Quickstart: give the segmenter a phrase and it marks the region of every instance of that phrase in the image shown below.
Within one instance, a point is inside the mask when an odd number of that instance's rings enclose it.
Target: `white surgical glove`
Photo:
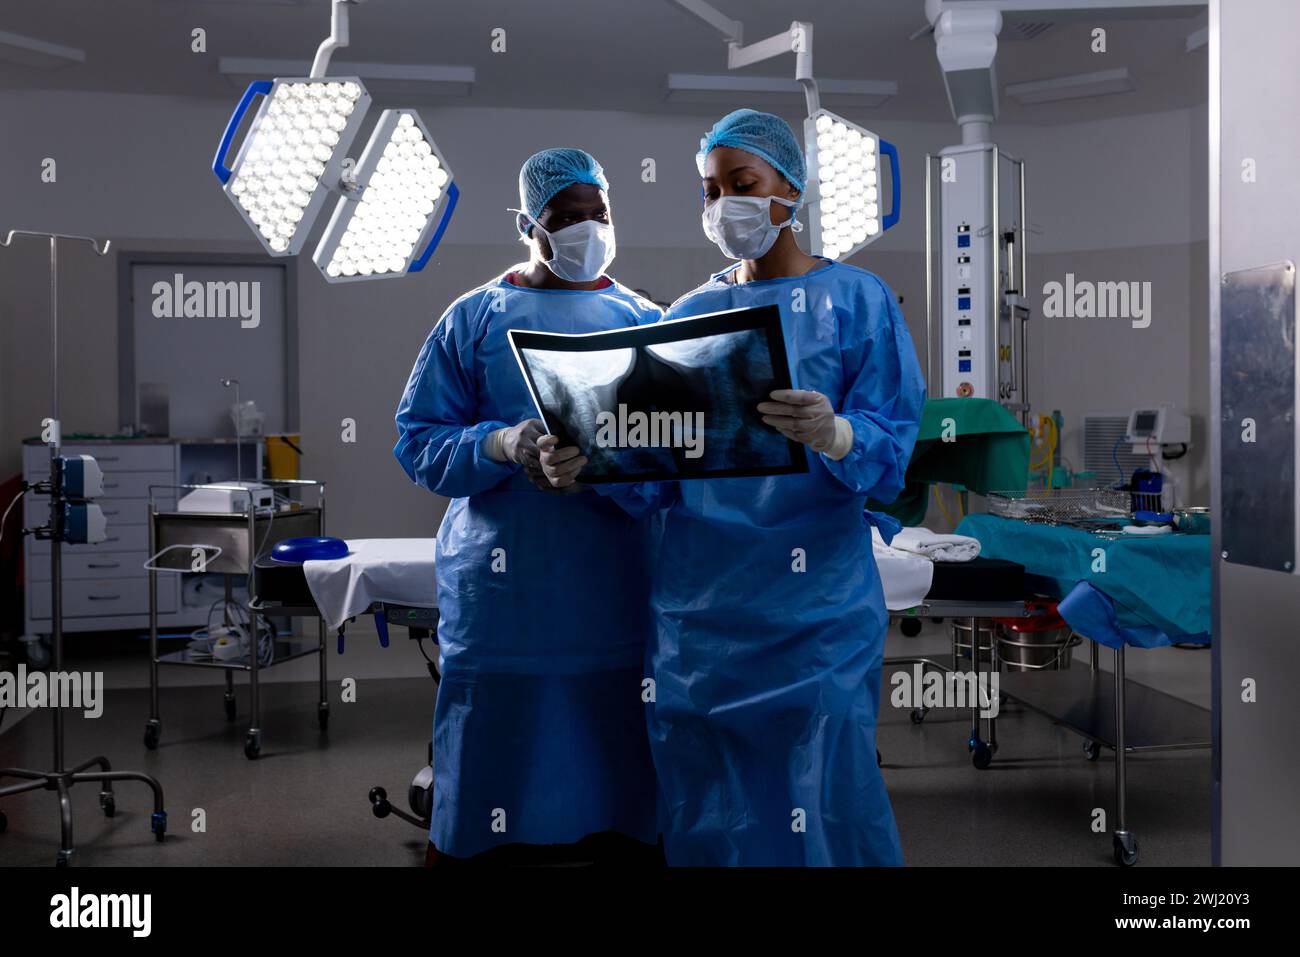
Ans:
[[[522,465],[540,468],[536,439],[545,434],[545,427],[539,419],[526,419],[515,426],[499,429],[487,435],[484,440],[484,451],[487,456],[498,462],[512,462]]]
[[[764,422],[790,439],[807,445],[835,460],[843,458],[852,447],[853,437],[852,424],[846,419],[836,415],[828,398],[823,394],[809,390],[780,389],[769,394],[772,401],[761,402],[757,407]]]

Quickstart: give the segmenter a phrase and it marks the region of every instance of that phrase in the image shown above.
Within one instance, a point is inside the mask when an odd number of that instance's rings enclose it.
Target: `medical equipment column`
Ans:
[[[989,371],[989,387],[992,391],[991,397],[1005,402],[1005,393],[1001,379],[1001,331],[1002,297],[1001,293],[1000,212],[999,152],[995,145],[991,150],[990,164],[991,182],[991,217],[989,251],[990,286],[989,293],[990,298],[988,318],[992,328],[990,337],[991,351]]]
[[[0,246],[9,247],[16,236],[30,236],[49,241],[51,377],[51,416],[43,425],[47,432],[50,455],[50,479],[48,489],[36,488],[50,495],[50,519],[47,528],[24,530],[48,539],[51,547],[52,680],[59,680],[63,673],[62,540],[68,533],[64,510],[69,508],[64,460],[61,455],[58,304],[58,240],[63,239],[89,243],[98,256],[107,255],[111,242],[99,243],[91,237],[11,229]],[[70,769],[66,768],[63,710],[60,701],[51,702],[53,725],[53,769],[42,771],[20,768],[0,768],[0,778],[15,777],[24,783],[0,788],[0,797],[40,789],[56,791],[60,805],[61,841],[56,866],[68,866],[74,851],[71,788],[78,783],[101,783],[100,806],[106,817],[115,816],[116,806],[112,782],[131,780],[147,784],[153,792],[154,806],[150,826],[158,841],[162,841],[167,830],[162,787],[156,779],[139,771],[113,771],[107,757],[96,756]],[[97,541],[88,535],[82,540]]]

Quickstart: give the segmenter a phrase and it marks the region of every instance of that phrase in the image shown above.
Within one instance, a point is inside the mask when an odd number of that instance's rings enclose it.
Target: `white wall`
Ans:
[[[304,473],[331,481],[332,527],[341,534],[417,534],[408,517],[424,514],[430,530],[440,510],[409,484],[391,460],[392,412],[418,346],[449,300],[517,259],[511,226],[518,166],[531,151],[555,145],[579,145],[599,157],[609,173],[620,246],[615,275],[670,300],[724,263],[699,230],[698,181],[692,157],[707,124],[697,116],[488,109],[460,106],[421,110],[460,182],[463,200],[435,260],[421,276],[379,283],[328,287],[305,256],[299,268],[300,413],[307,452]],[[1156,315],[1145,337],[1108,338],[1085,326],[1040,324],[1034,395],[1042,412],[1061,407],[1075,426],[1082,411],[1119,410],[1132,401],[1183,401],[1204,418],[1204,298],[1191,292],[1204,288],[1204,109],[1065,126],[998,128],[1000,145],[1026,160],[1032,233],[1030,275],[1035,287],[1070,270],[1081,278],[1155,280]],[[112,238],[124,249],[258,252],[210,171],[211,156],[232,104],[161,96],[44,93],[0,96],[0,181],[6,184],[0,228],[55,229]],[[44,253],[33,248],[0,251],[0,473],[17,470],[19,438],[35,433],[49,406]],[[116,430],[116,264],[70,248],[65,257],[61,301],[65,337],[65,430]],[[898,228],[854,261],[885,276],[900,294],[919,348],[923,345],[922,156],[960,138],[951,122],[891,124],[877,131],[898,145],[904,164],[903,219]],[[338,442],[338,420],[357,418],[361,440],[352,447]],[[41,160],[58,161],[57,183],[40,182]],[[642,159],[656,159],[656,183],[641,182]]]
[[[231,104],[174,97],[52,92],[35,95],[0,94],[0,180],[6,184],[5,221],[113,237],[241,241],[247,238],[242,222],[219,191],[209,166]],[[461,184],[462,200],[446,243],[497,243],[508,233],[519,165],[533,150],[556,145],[577,145],[594,153],[608,170],[618,221],[637,247],[707,246],[694,223],[699,211],[699,191],[693,156],[707,125],[700,117],[580,111],[485,109],[457,106],[421,110]],[[998,126],[999,145],[1026,161],[1034,251],[1055,252],[1171,244],[1204,239],[1205,110],[1200,108],[1063,126]],[[892,123],[877,132],[898,145],[903,165],[903,220],[881,248],[922,249],[923,156],[959,140],[957,128],[949,122]],[[58,182],[42,184],[40,163],[49,156],[58,162]],[[641,182],[642,160],[656,160],[657,182]]]

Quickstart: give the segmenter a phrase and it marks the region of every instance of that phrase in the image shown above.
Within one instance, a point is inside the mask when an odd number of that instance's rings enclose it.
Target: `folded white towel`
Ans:
[[[921,556],[890,547],[884,543],[878,529],[873,528],[873,553],[882,584],[887,610],[894,611],[910,609],[921,603],[931,588],[934,571],[933,562]]]
[[[895,548],[923,556],[933,561],[946,562],[960,562],[972,560],[980,555],[980,543],[974,538],[967,536],[935,533],[923,527],[908,527],[901,530],[890,544]]]

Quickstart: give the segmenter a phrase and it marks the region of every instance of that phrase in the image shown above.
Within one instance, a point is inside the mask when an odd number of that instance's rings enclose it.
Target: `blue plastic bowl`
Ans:
[[[346,556],[349,552],[346,542],[342,539],[327,537],[301,537],[283,540],[272,547],[271,557],[275,560],[288,563],[299,563],[309,560],[317,560],[336,559]]]

